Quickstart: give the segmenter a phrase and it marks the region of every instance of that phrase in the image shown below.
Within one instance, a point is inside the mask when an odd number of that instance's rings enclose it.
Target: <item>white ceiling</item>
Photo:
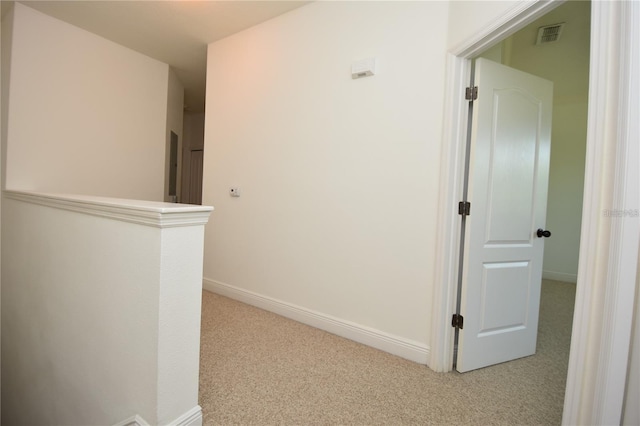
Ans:
[[[158,1],[145,0],[131,1],[109,1],[95,0],[73,1],[25,1],[19,2],[53,17],[69,23],[168,64],[172,67],[185,87],[185,104],[187,111],[204,112],[207,44],[309,3],[309,1],[246,1],[242,0],[190,1],[180,0]],[[11,2],[2,1],[3,14]]]
[[[192,112],[203,112],[205,103],[206,57],[208,44],[309,3],[311,1],[281,0],[260,0],[256,1],[236,0],[161,0],[114,1],[110,0],[41,1],[24,0],[20,2],[51,16],[67,22],[166,63],[172,67],[185,87],[185,110]],[[571,96],[583,88],[588,75],[583,70],[588,70],[589,2],[579,1],[569,1],[520,31],[511,38],[514,58],[521,57],[514,62],[526,61],[532,69],[528,71],[559,83],[561,72],[563,84],[557,84],[556,91],[568,91],[562,95]],[[560,41],[552,45],[541,47],[533,44],[538,26],[566,21],[567,25]],[[2,11],[3,15],[13,2],[2,0]]]

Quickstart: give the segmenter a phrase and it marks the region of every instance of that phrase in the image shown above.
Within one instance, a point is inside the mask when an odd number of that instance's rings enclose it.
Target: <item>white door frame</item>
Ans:
[[[638,269],[639,219],[633,215],[638,210],[639,155],[640,125],[637,118],[640,114],[640,62],[636,53],[640,50],[640,2],[628,1],[621,2],[595,1],[591,5],[591,41],[588,126],[580,255],[576,299],[563,419],[563,424],[619,424],[624,396],[630,343],[633,306]],[[563,2],[535,0],[519,2],[506,14],[477,33],[459,47],[450,52],[447,59],[447,101],[445,105],[444,142],[442,164],[437,269],[435,279],[429,367],[436,371],[444,372],[452,370],[453,344],[453,329],[450,323],[455,306],[460,245],[457,205],[462,193],[467,121],[467,103],[461,95],[469,82],[470,59],[559,5]],[[615,212],[607,217],[604,211]]]

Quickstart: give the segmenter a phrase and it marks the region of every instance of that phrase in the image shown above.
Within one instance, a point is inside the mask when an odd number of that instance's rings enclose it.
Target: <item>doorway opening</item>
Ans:
[[[204,138],[204,131],[205,113],[193,113],[185,112],[183,118],[184,126],[184,130],[182,158],[181,183],[182,202],[186,204],[194,204],[198,205],[202,204],[203,178]]]
[[[633,2],[592,2],[591,31],[587,148],[579,264],[572,338],[562,421],[567,423],[620,424],[628,373],[631,326],[628,315],[634,308],[638,262],[637,221],[613,220],[603,212],[613,208],[622,211],[635,209],[638,201],[637,185],[638,171],[630,158],[637,158],[637,123],[638,99],[631,95],[638,86],[639,65],[636,55],[640,40],[637,36],[640,8]],[[529,2],[517,4],[504,16],[486,24],[447,56],[449,72],[445,120],[445,149],[443,157],[441,205],[438,270],[436,274],[429,367],[436,371],[451,371],[452,334],[451,317],[455,290],[452,283],[457,271],[457,209],[463,162],[461,137],[466,120],[462,97],[457,96],[469,81],[469,60],[556,7],[563,2]]]
[[[548,340],[557,344],[555,355],[566,363],[568,359],[570,334],[561,332],[571,327],[577,277],[586,148],[589,75],[590,2],[567,2],[476,56],[471,66],[472,80],[476,61],[483,61],[485,75],[478,71],[476,78],[484,78],[478,101],[470,100],[470,129],[468,139],[475,138],[471,145],[467,142],[464,181],[476,180],[464,185],[463,200],[473,202],[475,213],[467,220],[462,214],[460,263],[455,317],[469,319],[467,330],[456,327],[453,355],[453,369],[467,371],[535,354],[539,311],[546,316],[542,319],[545,340],[550,333],[565,337]],[[528,81],[545,86],[553,84],[553,100],[544,108],[553,111],[552,126],[542,133],[551,134],[551,162],[549,166],[548,144],[535,149],[535,134],[506,134],[506,130],[522,132],[529,126],[522,121],[522,131],[515,128],[515,105],[505,108],[511,97],[506,93],[523,93],[524,87],[515,92],[510,89]],[[562,34],[556,33],[552,41],[541,44],[539,35],[548,28],[563,28]],[[535,227],[544,225],[546,216],[546,228],[554,231],[552,238],[536,238]],[[542,303],[556,305],[554,310],[539,306],[541,287],[544,292],[554,292],[558,298],[542,297]],[[490,78],[494,72],[501,89],[491,94]],[[493,127],[475,142],[476,130]],[[538,109],[529,109],[533,127],[537,119]],[[550,232],[540,229],[538,237],[552,236]],[[529,93],[540,100],[535,84]],[[500,124],[500,117],[509,115],[507,124]],[[497,122],[482,124],[479,117]],[[468,185],[476,190],[467,198]],[[524,109],[530,101],[522,98]],[[469,174],[469,164],[477,171]],[[544,249],[544,269],[541,263]],[[526,158],[531,160],[529,171]],[[486,184],[488,192],[482,196]],[[468,251],[466,260],[463,248]]]
[[[178,136],[175,132],[171,131],[170,133],[169,168],[169,179],[168,196],[171,202],[177,203],[178,201],[177,193],[178,177]]]

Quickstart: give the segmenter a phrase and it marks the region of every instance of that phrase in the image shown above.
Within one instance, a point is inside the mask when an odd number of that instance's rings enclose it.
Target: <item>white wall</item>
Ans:
[[[181,201],[181,180],[182,158],[182,150],[184,131],[183,133],[184,99],[184,87],[182,83],[178,78],[173,69],[169,69],[167,108],[167,117],[165,169],[165,201],[171,201],[168,195],[169,185],[169,168],[171,132],[174,132],[178,137],[178,164],[176,190],[177,199]]]
[[[503,0],[497,1],[475,0],[453,0],[448,3],[450,9],[448,27],[448,45],[450,49],[455,49],[466,42],[470,37],[487,28],[504,16],[509,14],[512,10],[522,4],[522,0]]]
[[[3,203],[3,219],[12,225],[2,230],[3,246],[12,248],[3,252],[2,324],[3,400],[2,424],[13,425],[63,424],[68,425],[110,425],[138,415],[151,424],[167,424],[188,413],[199,416],[198,387],[203,228],[211,208],[147,202],[132,202],[91,197],[58,197],[10,193]]]
[[[208,46],[204,203],[217,205],[216,221],[206,230],[204,282],[211,288],[226,287],[267,298],[344,323],[426,347],[429,340],[430,308],[434,269],[439,167],[441,138],[448,4],[443,2],[316,2]],[[351,61],[376,56],[379,70],[374,77],[351,80]],[[239,186],[241,198],[230,198],[229,186]]]
[[[552,239],[545,243],[544,264],[544,277],[564,281],[576,283],[577,278],[584,182],[588,103],[586,102],[554,103],[548,202],[546,228],[552,231]]]
[[[152,228],[143,228],[136,232],[136,225],[103,220],[96,228],[94,218],[6,200],[4,220],[11,221],[12,225],[3,235],[3,243],[12,245],[12,250],[4,252],[2,357],[5,370],[2,383],[3,407],[2,424],[42,424],[55,422],[59,424],[90,424],[101,418],[104,424],[113,424],[135,414],[148,418],[154,411],[157,400],[154,383],[158,373],[156,361],[158,331],[152,321],[157,315],[158,287],[143,285],[149,273],[158,275],[154,269],[159,254],[148,249],[149,244],[160,247]],[[109,262],[91,255],[99,245]],[[135,241],[125,237],[133,231],[137,234]]]
[[[491,48],[483,52],[480,57],[499,63],[504,63],[503,56],[503,43],[499,43]]]
[[[90,33],[47,16],[16,2],[12,46],[7,163],[7,187],[14,189],[27,189],[68,193],[91,194],[162,201],[164,192],[164,182],[168,79],[168,65],[147,57]]]
[[[162,230],[41,207],[4,199],[2,205],[2,246],[12,250],[2,250],[2,298],[3,424],[113,424],[137,414],[152,424],[166,424],[180,416],[196,425],[201,416],[197,402],[203,229],[184,228]],[[3,26],[2,67],[2,182],[6,188],[102,195],[162,201],[165,187],[165,155],[168,126],[181,132],[182,108],[181,87],[175,78],[169,82],[169,66],[16,3],[14,13]],[[195,243],[196,251],[187,249]]]

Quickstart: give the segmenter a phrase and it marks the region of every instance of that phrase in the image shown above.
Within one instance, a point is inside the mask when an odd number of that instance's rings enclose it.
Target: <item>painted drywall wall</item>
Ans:
[[[2,424],[114,424],[138,413],[150,423],[155,421],[158,336],[157,324],[159,287],[145,284],[158,277],[160,235],[151,228],[107,220],[96,221],[94,217],[6,200],[3,220],[12,224],[3,234],[3,243],[11,245],[12,250],[3,252],[3,310],[2,356],[4,371],[2,384],[3,410]]]
[[[441,138],[448,6],[443,2],[316,2],[210,45],[208,55],[205,151],[204,203],[216,205],[216,220],[208,227],[205,238],[205,285],[229,287],[344,324],[394,338],[425,348],[429,340],[430,309],[434,270],[439,168]],[[351,62],[365,58],[377,58],[376,76],[352,80]],[[228,196],[232,185],[241,190],[239,199]]]
[[[111,196],[163,201],[164,181],[168,78],[168,65],[162,63],[36,11],[16,2],[14,13],[11,71],[6,181],[9,188]]]
[[[550,170],[546,229],[553,230],[552,238],[545,242],[544,265],[543,277],[562,281],[577,282],[584,180],[588,105],[586,101],[574,103],[554,103]]]
[[[13,425],[65,424],[69,425],[116,424],[139,414],[148,424],[167,424],[187,414],[199,417],[198,392],[200,319],[202,271],[203,225],[211,209],[162,203],[132,202],[91,197],[58,199],[46,196],[25,202],[20,198],[4,198],[2,218],[12,225],[2,230],[3,245],[12,248],[3,252],[2,343],[3,378],[2,383],[2,424]]]
[[[170,68],[168,82],[167,113],[166,148],[165,161],[166,161],[165,172],[165,201],[172,201],[168,195],[169,187],[169,178],[170,174],[169,169],[171,132],[174,132],[178,137],[178,163],[176,190],[177,199],[181,201],[181,180],[182,158],[183,132],[184,100],[184,87],[182,83],[178,78],[174,70]]]
[[[500,18],[510,13],[514,8],[519,6],[523,2],[520,0],[506,0],[496,1],[474,0],[457,0],[449,2],[448,44],[450,49],[455,49],[462,45],[471,37],[490,26]]]
[[[494,46],[483,52],[480,57],[499,63],[504,63],[503,58],[503,43],[499,43]]]

